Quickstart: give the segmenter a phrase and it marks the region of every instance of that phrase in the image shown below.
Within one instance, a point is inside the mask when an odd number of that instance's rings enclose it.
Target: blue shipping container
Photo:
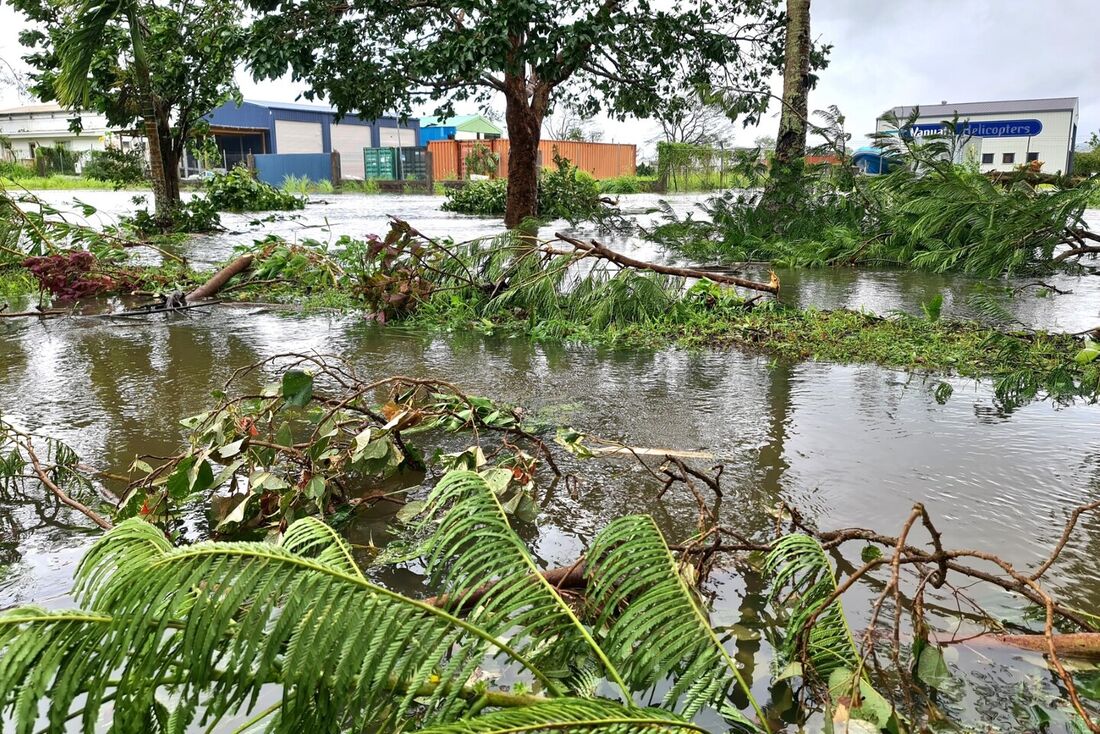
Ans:
[[[429,142],[434,141],[452,139],[456,134],[456,128],[452,126],[432,126],[430,127],[421,127],[419,131],[419,147],[426,147]]]

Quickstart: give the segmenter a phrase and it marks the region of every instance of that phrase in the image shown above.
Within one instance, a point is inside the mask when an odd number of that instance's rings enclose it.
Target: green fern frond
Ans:
[[[473,719],[423,729],[421,734],[502,734],[564,731],[615,734],[650,734],[654,732],[707,732],[703,728],[683,720],[664,710],[629,708],[611,702],[570,699],[560,699],[521,708],[500,710]]]
[[[766,721],[736,663],[724,647],[680,571],[679,565],[651,517],[638,515],[618,518],[599,534],[589,555],[590,602],[601,611],[599,627],[607,629],[601,641],[634,690],[648,690],[670,678],[673,682],[665,697],[665,706],[679,705],[683,716],[691,716],[705,705],[721,705],[737,687],[747,696],[760,722]]]
[[[93,730],[103,703],[111,700],[116,730],[142,731],[159,693],[169,694],[176,703],[176,718],[201,709],[206,722],[216,722],[231,712],[252,709],[262,688],[272,683],[282,689],[281,726],[297,731],[387,730],[415,708],[427,723],[453,720],[469,708],[463,684],[487,655],[502,652],[548,687],[552,681],[497,636],[431,606],[376,585],[350,570],[346,545],[314,518],[291,525],[281,544],[241,543],[203,543],[183,548],[170,548],[156,529],[140,520],[128,520],[99,540],[79,569],[76,598],[88,611],[47,612],[25,608],[0,616],[0,712],[11,715],[19,732],[32,732],[42,702],[48,698],[47,714],[54,730],[70,715],[74,700],[87,694],[82,714],[86,730]]]
[[[532,657],[552,650],[556,664],[566,664],[582,654],[599,659],[605,673],[620,689],[625,701],[631,701],[630,690],[617,669],[567,603],[542,576],[539,568],[509,524],[506,513],[484,478],[471,471],[451,471],[439,482],[429,496],[423,523],[436,526],[425,544],[425,556],[431,577],[448,595],[448,609],[463,609],[472,593],[482,594],[467,620],[500,636],[517,630],[511,642],[514,649]]]
[[[857,670],[860,656],[839,598],[822,610],[822,605],[836,590],[837,586],[832,567],[825,552],[817,540],[807,535],[795,533],[780,538],[767,555],[765,569],[772,582],[771,600],[787,607],[789,612],[785,636],[778,650],[781,665],[804,660],[821,680],[827,680],[833,671],[840,668]]]

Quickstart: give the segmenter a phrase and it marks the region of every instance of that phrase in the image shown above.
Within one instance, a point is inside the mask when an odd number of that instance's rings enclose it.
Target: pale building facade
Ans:
[[[1028,164],[1041,165],[1040,172],[1054,174],[1070,172],[1076,143],[1079,102],[1077,97],[926,105],[918,106],[918,117],[909,130],[915,136],[940,133],[943,129],[943,122],[958,118],[958,132],[964,139],[961,156],[978,164],[982,172],[999,171],[1007,172]],[[903,124],[913,112],[914,107],[902,106],[890,110]],[[878,119],[876,129],[880,133],[889,131],[891,127],[884,116]]]

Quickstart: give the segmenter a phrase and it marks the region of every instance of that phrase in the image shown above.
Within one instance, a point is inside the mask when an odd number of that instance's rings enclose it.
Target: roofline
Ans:
[[[335,115],[339,114],[336,108],[330,105],[317,104],[306,102],[291,102],[265,101],[253,99],[244,99],[241,104],[248,104],[268,109],[278,109],[296,111],[314,112]],[[357,112],[347,112],[342,117],[354,117],[365,121],[392,120],[400,122],[400,117],[393,115],[384,115],[376,117],[363,117]],[[420,119],[409,115],[407,122]],[[226,102],[233,103],[233,99]],[[243,105],[237,105],[238,109]]]
[[[944,108],[955,108],[963,106],[1002,105],[1033,103],[1061,103],[1057,106],[1039,107],[1018,110],[1018,112],[1045,112],[1078,111],[1080,97],[1068,97],[1035,98],[1027,99],[986,100],[973,102],[957,102],[942,104],[937,103],[925,105],[901,105],[890,108],[881,113],[877,119],[881,119],[886,115],[892,113],[898,116],[907,115],[914,109],[921,109],[922,113],[925,109]],[[971,114],[987,114],[979,112],[971,112]],[[990,112],[989,114],[999,114],[999,112]]]

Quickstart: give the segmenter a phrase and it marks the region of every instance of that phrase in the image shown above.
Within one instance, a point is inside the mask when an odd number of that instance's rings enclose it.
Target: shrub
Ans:
[[[0,161],[0,178],[5,178],[15,180],[27,179],[36,176],[36,172],[32,168],[16,163],[8,161]]]
[[[117,188],[145,181],[147,177],[144,154],[139,150],[123,151],[118,149],[110,148],[105,150],[92,152],[89,161],[83,166],[82,175],[86,178],[113,183]]]
[[[1073,162],[1073,173],[1077,175],[1086,176],[1091,176],[1100,173],[1100,147],[1092,150],[1083,152],[1075,152]]]
[[[539,216],[547,220],[559,218],[574,220],[586,219],[598,213],[602,207],[599,184],[591,175],[578,169],[566,159],[555,157],[556,169],[551,171],[541,171],[539,179]],[[447,199],[442,208],[447,211],[469,214],[499,216],[505,213],[507,198],[507,182],[504,178],[471,182],[461,189],[454,189],[447,192]]]
[[[216,175],[207,181],[206,188],[207,197],[215,210],[220,211],[242,212],[280,210],[295,210],[304,208],[306,203],[305,199],[259,181],[244,167],[237,167],[224,174]]]
[[[447,192],[447,200],[442,206],[443,210],[467,214],[499,216],[505,212],[507,195],[507,179],[491,179],[471,182],[461,188],[452,189]]]
[[[221,228],[219,212],[208,197],[194,196],[189,201],[181,203],[173,212],[170,223],[162,223],[146,209],[139,209],[130,217],[124,218],[123,223],[127,228],[139,235],[161,234],[166,232],[189,233],[216,231]],[[145,197],[136,197],[134,201],[143,201]]]

